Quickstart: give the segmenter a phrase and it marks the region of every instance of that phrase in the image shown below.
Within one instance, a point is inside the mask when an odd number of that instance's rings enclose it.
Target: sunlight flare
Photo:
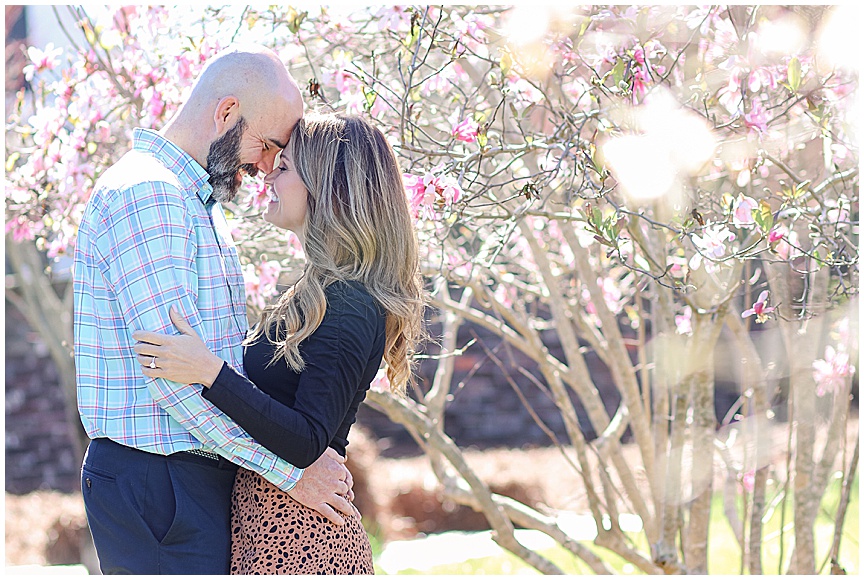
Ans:
[[[613,173],[628,196],[634,201],[651,200],[666,196],[675,197],[680,190],[681,178],[698,173],[713,156],[716,148],[716,140],[707,123],[699,116],[679,106],[668,93],[657,93],[643,105],[632,110],[633,128],[641,134],[629,134],[611,138],[603,147],[603,154]]]
[[[836,67],[855,71],[859,65],[859,57],[858,42],[860,9],[858,5],[847,4],[835,7],[822,21],[818,35],[818,56],[820,63],[830,67]]]

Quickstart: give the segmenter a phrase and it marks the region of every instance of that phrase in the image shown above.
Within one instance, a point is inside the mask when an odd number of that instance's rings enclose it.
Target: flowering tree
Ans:
[[[435,377],[411,398],[392,397],[380,377],[368,398],[420,440],[447,497],[484,513],[501,545],[545,573],[561,571],[554,563],[518,542],[513,526],[542,530],[599,574],[611,570],[595,551],[564,533],[554,517],[489,491],[447,434],[444,418],[458,352],[457,331],[465,322],[480,326],[533,361],[533,369],[518,368],[555,400],[568,440],[556,442],[583,484],[598,531],[595,542],[648,573],[707,572],[712,498],[722,491],[725,515],[737,538],[743,572],[764,573],[762,521],[777,507],[793,506],[794,533],[781,526],[779,572],[813,573],[818,567],[813,525],[832,474],[842,473],[845,499],[857,468],[858,447],[847,449],[845,436],[857,356],[858,149],[852,112],[858,77],[835,43],[849,21],[823,7],[676,6],[547,8],[391,6],[353,11],[242,8],[180,9],[125,7],[98,25],[80,8],[75,12],[87,42],[68,53],[28,49],[30,93],[21,93],[7,121],[6,241],[19,286],[9,294],[53,346],[73,402],[68,295],[57,295],[56,266],[74,245],[76,225],[95,178],[128,148],[132,126],[160,127],[172,114],[207,57],[234,40],[254,39],[275,49],[306,88],[307,106],[367,115],[379,122],[402,160],[406,192],[416,215],[423,267],[442,328]],[[251,182],[247,197],[229,208],[246,269],[252,315],[292,276],[303,257],[300,245],[255,220],[267,194]],[[608,371],[621,402],[609,413],[584,355],[593,350]],[[739,383],[742,395],[726,419],[715,417],[716,376]],[[840,502],[830,560],[836,567],[846,503]],[[637,514],[643,526],[635,536],[621,530],[620,514]],[[785,405],[787,442],[774,445],[779,404]],[[623,459],[623,439],[632,438],[642,460],[636,466]],[[731,359],[715,359],[719,340],[729,343]],[[794,536],[794,550],[784,555],[784,533]],[[575,407],[583,406],[590,424],[582,424]]]

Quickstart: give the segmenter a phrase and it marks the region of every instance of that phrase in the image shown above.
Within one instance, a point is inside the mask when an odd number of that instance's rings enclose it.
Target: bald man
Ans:
[[[344,522],[336,510],[350,514],[350,476],[337,453],[326,454],[304,472],[259,445],[241,427],[200,396],[201,385],[178,385],[144,377],[136,360],[131,334],[136,330],[176,332],[167,312],[174,304],[214,352],[242,372],[242,342],[248,327],[243,274],[220,203],[233,199],[245,174],[269,173],[304,110],[297,84],[273,52],[258,46],[231,49],[214,57],[200,74],[185,104],[160,132],[139,128],[133,132],[133,148],[100,177],[86,206],[79,229],[74,258],[74,350],[80,418],[91,440],[82,468],[82,487],[87,517],[103,573],[162,574],[228,574],[230,556],[230,509],[233,480],[238,465],[259,473],[301,503],[319,511],[337,524]]]

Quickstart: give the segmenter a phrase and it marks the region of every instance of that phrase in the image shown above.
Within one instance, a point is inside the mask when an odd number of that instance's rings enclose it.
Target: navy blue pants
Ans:
[[[102,438],[91,440],[82,468],[81,482],[86,514],[103,574],[228,574],[230,563],[230,516],[231,496],[236,466],[224,459],[218,461],[187,453],[177,453],[167,456],[149,453],[121,445],[109,439]]]

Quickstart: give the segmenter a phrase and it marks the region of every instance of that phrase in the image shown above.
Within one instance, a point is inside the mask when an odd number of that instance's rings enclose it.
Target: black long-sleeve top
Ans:
[[[301,373],[294,372],[282,358],[269,365],[275,349],[265,336],[245,348],[244,355],[245,378],[226,363],[210,388],[204,389],[203,396],[244,428],[255,440],[281,458],[300,468],[307,468],[330,446],[342,455],[346,455],[347,437],[359,407],[381,363],[385,341],[385,317],[381,308],[361,283],[351,281],[333,283],[325,289],[327,305],[323,320],[313,334],[299,344],[299,349],[306,366]]]

